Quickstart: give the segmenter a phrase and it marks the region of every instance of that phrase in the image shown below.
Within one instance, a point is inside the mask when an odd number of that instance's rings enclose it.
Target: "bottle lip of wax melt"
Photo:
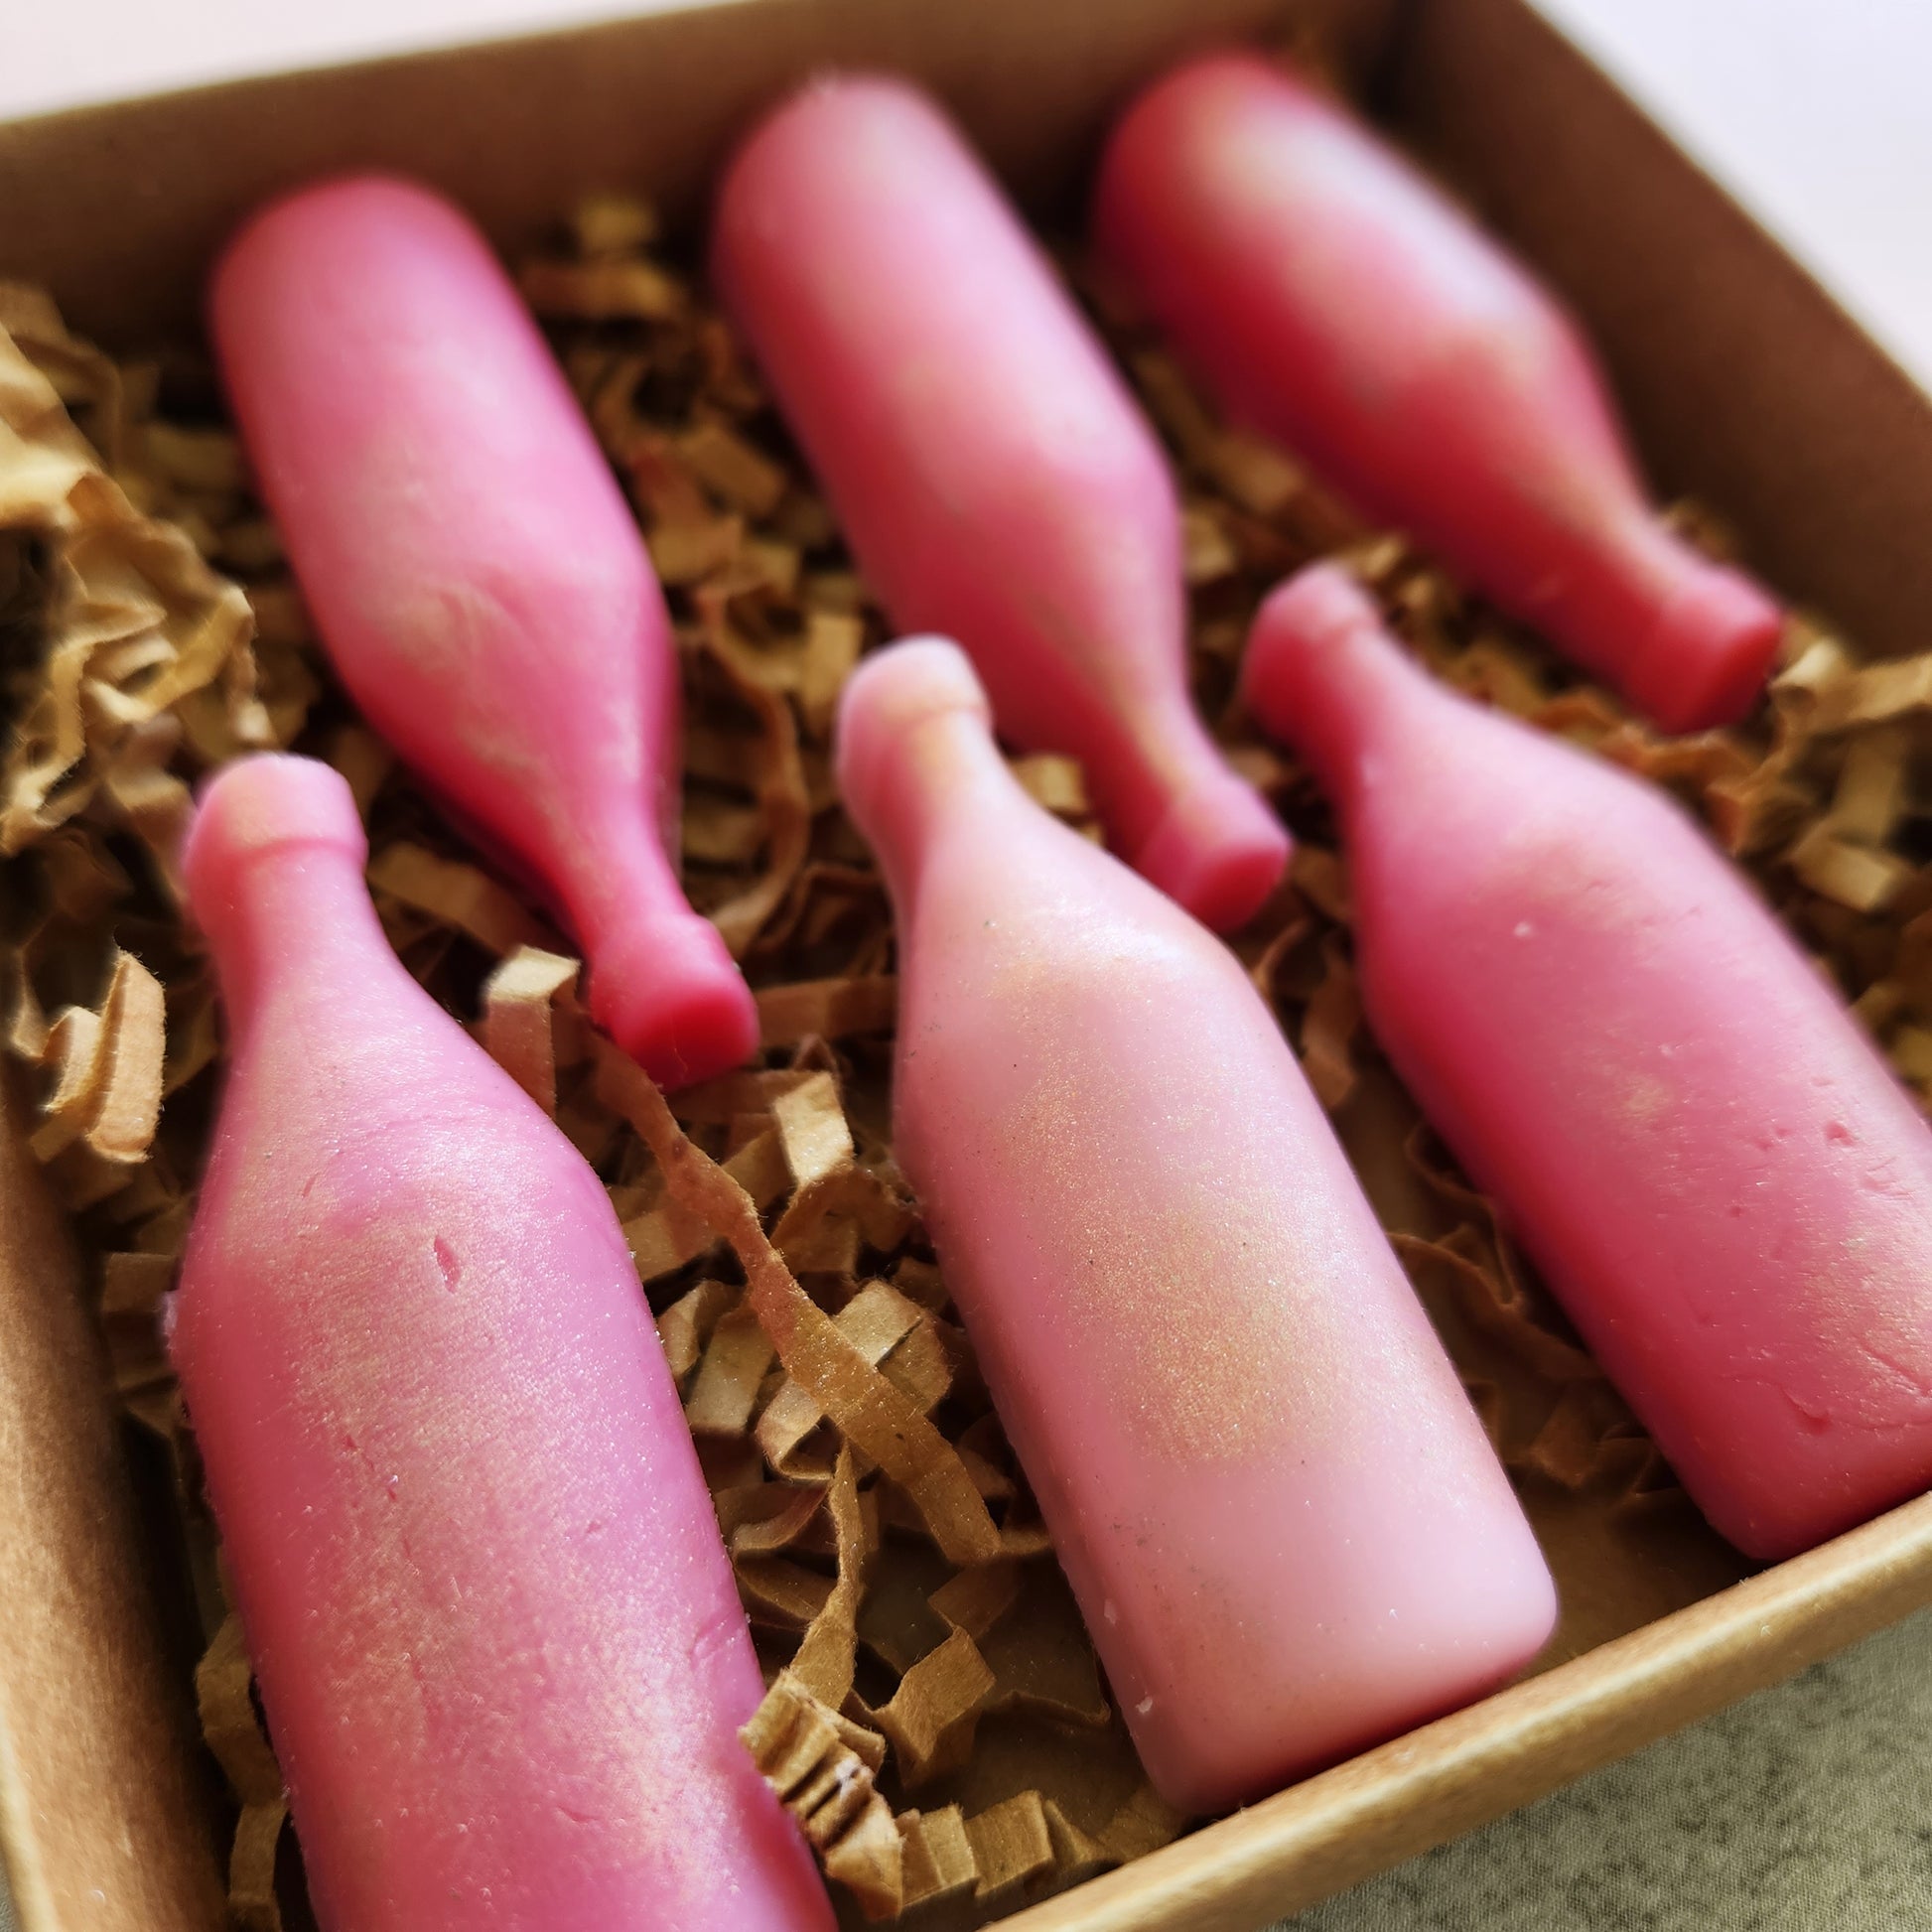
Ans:
[[[918,758],[914,735],[930,720],[966,713],[991,732],[994,718],[985,688],[962,648],[950,638],[924,632],[896,642],[889,650],[873,653],[854,669],[841,693],[835,749],[835,772],[840,792],[854,818],[872,822],[878,817],[885,790],[893,785],[894,760]],[[905,675],[906,666],[918,667],[918,678]]]
[[[367,862],[367,839],[347,781],[330,765],[293,754],[258,753],[216,768],[198,786],[197,807],[181,850],[187,901],[196,907],[205,926],[218,919],[230,895],[219,882],[232,878],[239,869],[272,854],[308,847],[326,848],[351,856],[358,870]]]
[[[1680,545],[1677,589],[1660,604],[1649,635],[1637,644],[1618,680],[1631,703],[1669,733],[1714,728],[1743,720],[1753,711],[1774,664],[1784,633],[1784,614],[1743,572],[1711,561]]]

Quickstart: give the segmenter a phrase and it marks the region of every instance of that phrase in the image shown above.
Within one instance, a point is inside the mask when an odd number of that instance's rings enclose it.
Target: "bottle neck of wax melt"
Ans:
[[[1569,639],[1578,661],[1623,691],[1633,704],[1671,731],[1744,715],[1754,701],[1783,621],[1776,607],[1743,574],[1707,559],[1647,509],[1634,503],[1600,532],[1598,552],[1552,588],[1545,610],[1525,612]]]
[[[1445,755],[1444,731],[1471,713],[1449,691],[1422,674],[1381,632],[1377,615],[1357,585],[1338,569],[1306,572],[1266,602],[1258,614],[1242,675],[1242,696],[1269,733],[1292,746],[1349,825],[1382,778],[1416,780]]]
[[[564,914],[589,964],[587,1003],[594,1019],[658,1079],[680,1085],[697,1071],[721,1068],[742,1060],[756,1045],[756,1025],[737,970],[715,925],[687,904],[654,816],[605,811],[586,819],[568,863]]]
[[[1116,848],[1132,867],[1208,925],[1224,931],[1246,920],[1281,876],[1289,841],[1280,821],[1254,788],[1230,769],[1192,712],[1170,709],[1144,720],[1143,755],[1152,777],[1133,800],[1110,796],[1088,781],[1103,820],[1115,829]]]
[[[854,702],[854,692],[877,676],[873,663],[861,667],[845,694],[837,753],[837,782],[853,816],[864,826],[883,867],[902,926],[909,925],[925,863],[953,824],[967,824],[983,837],[998,838],[997,820],[1025,798],[993,743],[987,700],[964,661],[949,652],[933,656],[934,673],[916,684],[891,683],[889,700],[880,704]]]
[[[269,1012],[289,1001],[334,1001],[352,992],[359,1011],[387,985],[406,978],[381,929],[364,885],[367,842],[345,782],[327,766],[294,759],[260,758],[237,767],[192,827],[182,859],[189,899],[211,949],[238,1054]]]

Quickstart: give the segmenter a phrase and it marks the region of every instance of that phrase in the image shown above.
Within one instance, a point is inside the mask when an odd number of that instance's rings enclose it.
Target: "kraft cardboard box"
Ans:
[[[241,212],[271,192],[326,170],[378,164],[426,177],[475,210],[506,252],[523,247],[585,191],[643,189],[675,220],[693,220],[725,145],[758,106],[818,66],[868,63],[911,71],[943,95],[1027,203],[1049,215],[1070,210],[1107,115],[1135,84],[1189,48],[1232,38],[1311,42],[1356,78],[1367,101],[1567,295],[1602,347],[1655,482],[1721,507],[1770,580],[1881,652],[1918,645],[1932,585],[1922,506],[1932,498],[1932,408],[1810,282],[1569,47],[1517,0],[747,0],[582,31],[246,82],[0,127],[0,275],[46,284],[76,329],[124,350],[189,333],[211,249]],[[28,1106],[9,1090],[0,1185],[0,1841],[24,1932],[181,1932],[222,1924],[221,1878],[184,1713],[148,1603],[134,1510],[72,1247],[19,1139]],[[1763,1572],[1005,1922],[1015,1928],[1245,1928],[1264,1923],[1538,1796],[1932,1601],[1932,1499],[1921,1499],[1803,1558]]]

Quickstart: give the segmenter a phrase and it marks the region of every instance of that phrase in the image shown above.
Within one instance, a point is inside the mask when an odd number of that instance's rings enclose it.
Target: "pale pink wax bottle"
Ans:
[[[678,1085],[742,1061],[758,1042],[755,1005],[715,928],[685,903],[666,851],[677,825],[679,689],[668,617],[636,524],[540,334],[480,233],[448,203],[405,181],[362,178],[326,183],[269,206],[230,241],[210,285],[210,323],[223,380],[254,470],[332,660],[362,712],[457,812],[544,890],[587,952],[592,1014],[658,1080]]]
[[[1400,157],[1307,84],[1257,57],[1234,54],[1195,60],[1155,84],[1128,109],[1107,142],[1093,203],[1096,241],[1234,413],[1297,447],[1374,511],[1404,523],[1482,589],[1666,727],[1680,730],[1731,721],[1751,708],[1782,630],[1779,611],[1752,581],[1701,558],[1650,511],[1589,347],[1559,305]]]
[[[1333,566],[1315,567],[1276,593],[1257,618],[1243,683],[1256,715],[1305,757],[1339,808],[1350,862],[1363,995],[1378,1040],[1474,1179],[1497,1198],[1605,1371],[1629,1401],[1714,1526],[1747,1554],[1770,1560],[1805,1548],[1932,1484],[1932,1132],[1836,996],[1695,825],[1657,789],[1435,683],[1389,639],[1361,589]]]
[[[1076,756],[1113,845],[1142,873],[1207,922],[1229,928],[1250,916],[1281,875],[1289,848],[1282,827],[1251,787],[1231,773],[1194,713],[1187,690],[1178,509],[1173,483],[1154,435],[996,185],[933,103],[898,80],[848,75],[815,81],[762,122],[731,162],[717,204],[711,250],[713,278],[832,500],[863,569],[898,628],[942,630],[961,639],[992,697],[1001,733],[1023,747]]]
[[[983,692],[956,647],[928,639],[896,647],[859,670],[841,708],[837,766],[845,800],[882,858],[897,916],[900,1001],[895,1099],[896,1151],[918,1195],[946,1278],[1149,1774],[1169,1800],[1191,1812],[1219,1811],[1482,1694],[1526,1663],[1548,1636],[1556,1607],[1551,1581],[1509,1482],[1277,1025],[1232,954],[1170,900],[1032,802],[997,756]]]
[[[169,1305],[170,1335],[322,1925],[331,1932],[829,1932],[833,1919],[806,1849],[735,1735],[761,1698],[760,1674],[681,1408],[615,1215],[596,1175],[536,1105],[408,976],[387,946],[362,883],[365,843],[345,783],[325,765],[265,757],[228,767],[206,792],[185,854],[189,896],[218,967],[233,1055],[179,1290]]]

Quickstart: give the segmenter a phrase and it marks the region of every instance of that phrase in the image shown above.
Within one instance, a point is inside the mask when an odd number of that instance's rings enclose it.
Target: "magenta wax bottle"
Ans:
[[[756,1008],[716,929],[685,903],[666,851],[677,821],[679,689],[668,617],[637,526],[539,332],[480,234],[455,207],[407,182],[363,177],[311,188],[261,210],[227,246],[211,282],[210,321],[221,372],[251,462],[332,660],[362,712],[461,816],[542,887],[587,952],[592,1016],[658,1080],[679,1085],[734,1066],[757,1046]]]
[[[231,1033],[231,1067],[169,1326],[320,1922],[335,1932],[830,1932],[833,1918],[805,1846],[735,1735],[761,1699],[760,1674],[679,1402],[618,1222],[598,1177],[540,1109],[404,971],[385,941],[362,882],[365,843],[345,781],[305,759],[259,758],[228,767],[205,794],[186,852],[188,894],[213,953]]]
[[[812,83],[763,122],[733,158],[719,197],[710,251],[715,282],[832,499],[865,573],[898,627],[945,630],[962,641],[992,697],[1001,733],[1025,748],[1075,755],[1114,847],[1147,877],[1208,922],[1230,928],[1250,916],[1283,872],[1288,840],[1259,795],[1230,771],[1197,720],[1187,691],[1179,514],[1173,482],[1153,433],[994,183],[931,101],[897,80],[845,75]]]
[[[1684,730],[1735,720],[1755,703],[1779,641],[1781,614],[1754,583],[1698,556],[1646,504],[1603,382],[1581,333],[1550,297],[1388,147],[1299,79],[1252,56],[1219,54],[1182,67],[1141,95],[1109,136],[1093,205],[1096,240],[1233,413],[1297,447],[1371,510],[1406,526],[1484,591],[1669,729]]]
[[[1717,1529],[1750,1556],[1782,1559],[1932,1484],[1932,1132],[1835,994],[1696,826],[1657,789],[1435,683],[1389,639],[1360,588],[1333,566],[1316,566],[1277,593],[1258,616],[1243,680],[1256,715],[1305,757],[1340,811],[1351,870],[1361,989],[1379,1042],[1477,1183],[1496,1197],[1597,1358]]]
[[[1225,1809],[1476,1697],[1517,1671],[1549,1635],[1555,1606],[1551,1582],[1508,1480],[1272,1015],[1230,952],[1164,896],[1032,802],[996,753],[983,692],[955,646],[924,640],[896,647],[859,670],[841,708],[837,767],[846,802],[882,857],[897,917],[900,1002],[895,1100],[896,1151],[918,1192],[947,1280],[1150,1776],[1168,1800],[1192,1813]]]

